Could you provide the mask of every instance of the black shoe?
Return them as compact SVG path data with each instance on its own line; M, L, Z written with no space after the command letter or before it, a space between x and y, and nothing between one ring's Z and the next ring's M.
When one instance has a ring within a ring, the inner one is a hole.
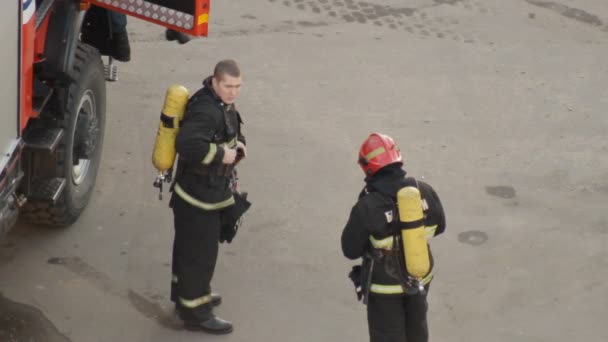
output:
M231 322L227 321L215 316L205 321L200 322L190 321L184 321L184 326L186 330L195 331L202 331L213 334L227 334L233 332L233 326Z
M122 62L126 62L130 61L131 57L131 52L130 45L127 32L114 33L112 36L112 52L110 56L117 60Z
M170 29L167 29L165 33L166 39L169 41L173 41L177 40L180 44L184 44L190 41L190 36L181 32Z

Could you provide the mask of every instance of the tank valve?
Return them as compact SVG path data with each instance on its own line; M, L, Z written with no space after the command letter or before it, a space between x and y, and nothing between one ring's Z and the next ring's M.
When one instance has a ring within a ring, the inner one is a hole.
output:
M161 200L162 202L163 196L163 183L171 183L172 179L172 169L170 169L159 173L155 179L153 185L154 187L159 189L159 200Z

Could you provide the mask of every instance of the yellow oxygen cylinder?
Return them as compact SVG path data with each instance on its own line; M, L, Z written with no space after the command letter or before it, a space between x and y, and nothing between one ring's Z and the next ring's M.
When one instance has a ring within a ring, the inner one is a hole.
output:
M421 196L419 190L415 187L407 186L398 191L397 196L397 204L402 228L401 230L402 242L404 250L405 262L408 273L414 277L421 279L429 273L430 269L430 263L429 254L423 219L423 212Z
M152 161L157 170L162 173L172 168L174 164L176 155L175 146L175 141L179 128L179 123L183 118L188 100L189 96L188 89L181 85L173 84L167 89L159 126L154 147Z

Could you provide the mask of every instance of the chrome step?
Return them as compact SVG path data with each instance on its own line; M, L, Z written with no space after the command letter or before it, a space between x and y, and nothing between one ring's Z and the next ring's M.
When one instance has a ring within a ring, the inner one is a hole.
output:
M117 65L113 63L113 61L112 57L109 57L109 61L108 64L104 64L104 71L105 79L108 81L113 82L118 81L118 69Z
M35 128L31 128L27 130L23 137L23 139L26 148L42 151L53 152L63 137L64 131L62 128L53 128L37 127Z
M33 182L27 195L28 199L33 200L56 202L59 197L64 189L66 185L66 179L64 178L54 177L56 178L44 178L38 179Z

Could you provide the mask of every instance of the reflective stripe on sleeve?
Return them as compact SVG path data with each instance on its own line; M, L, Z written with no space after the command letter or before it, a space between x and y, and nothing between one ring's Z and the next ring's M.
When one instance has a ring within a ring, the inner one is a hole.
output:
M230 148L235 148L237 145L237 137L234 138L228 142L227 142L223 145L226 146Z
M229 146L233 148L237 146L237 139L236 137L234 138L229 142Z
M209 146L209 150L202 162L202 164L207 165L211 163L217 153L217 145L213 143L210 143Z
M425 230L426 238L429 239L433 237L434 237L437 227L437 225L433 225L435 226L425 226Z

